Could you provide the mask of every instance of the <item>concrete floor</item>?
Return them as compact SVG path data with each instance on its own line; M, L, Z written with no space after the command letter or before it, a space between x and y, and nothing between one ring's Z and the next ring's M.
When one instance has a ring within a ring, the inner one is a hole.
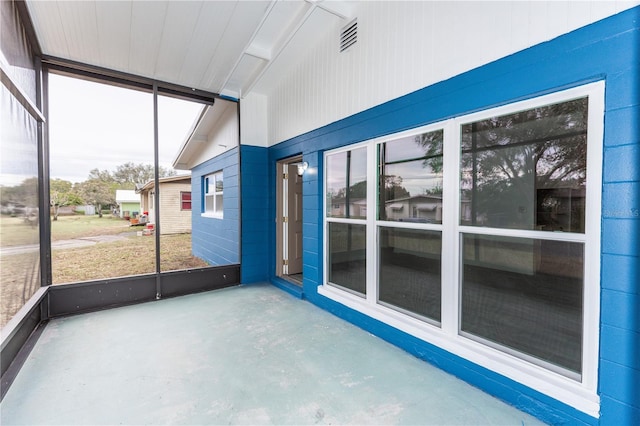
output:
M269 285L254 285L233 288L55 320L49 324L0 406L0 423L4 425L19 424L361 424L533 425L541 422L414 357L306 302L298 300Z

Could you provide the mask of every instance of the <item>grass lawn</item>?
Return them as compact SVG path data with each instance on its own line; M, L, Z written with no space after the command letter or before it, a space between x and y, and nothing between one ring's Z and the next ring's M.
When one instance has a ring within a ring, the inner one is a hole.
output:
M96 215L76 215L72 216L59 216L58 221L51 221L51 235L52 241L64 240L80 238L91 236L106 235L115 235L132 230L136 229L129 226L129 222L120 218L109 215L104 215L101 219Z
M0 256L0 328L4 326L15 314L31 297L36 292L40 286L39 263L39 253L35 252L30 252L17 255L5 256Z
M133 236L121 241L96 244L88 247L64 250L54 250L52 254L53 284L57 284L111 278L155 272L155 238L150 236ZM40 286L39 271L39 252L28 252L20 254L0 256L0 328L4 326L29 299ZM161 237L161 270L166 271L204 267L208 266L206 262L191 255L191 234L178 234Z
M5 247L22 245L37 244L39 240L39 230L38 226L32 226L25 222L24 218L20 217L11 217L7 215L0 215L0 246Z
M88 247L65 250L53 250L52 255L52 262L53 284L65 283L135 275L155 272L155 238L150 236L131 236L125 240L106 243L100 243ZM179 234L161 236L161 270L166 271L195 268L208 266L206 262L191 255L191 234Z
M119 241L98 243L87 247L71 249L56 249L52 251L52 276L53 284L57 284L114 278L155 272L155 236L138 236L133 232L142 229L129 226L129 222L112 216L79 216L62 216L56 221L52 221L52 241L66 240L103 235L121 235L126 238ZM39 251L14 254L7 254L0 256L0 328L4 326L35 292L40 286ZM207 263L191 254L191 234L178 234L161 236L161 271L167 271L207 267ZM38 244L39 239L38 227L32 227L20 217L11 217L2 215L0 219L0 247Z

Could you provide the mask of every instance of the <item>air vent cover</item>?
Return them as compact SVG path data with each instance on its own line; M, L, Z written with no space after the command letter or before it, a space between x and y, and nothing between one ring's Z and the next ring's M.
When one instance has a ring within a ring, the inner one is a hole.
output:
M357 42L357 19L355 19L341 29L340 40L340 52L343 52L348 49L352 46Z

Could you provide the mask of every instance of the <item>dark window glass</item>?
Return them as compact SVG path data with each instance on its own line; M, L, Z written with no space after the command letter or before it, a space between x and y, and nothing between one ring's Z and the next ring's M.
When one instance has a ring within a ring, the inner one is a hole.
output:
M583 306L583 273L584 245L580 243L521 238L470 235L463 235L463 268L461 306L461 330L511 349L578 373L581 369Z
M516 229L575 232L584 233L585 225L586 152L587 144L587 97L478 121L462 126L461 187L461 224Z
M386 228L380 228L379 233L379 301L400 308L410 313L440 321L441 317L441 232L432 231Z
M443 158L443 131L439 130L418 135L411 136L380 144L378 153L381 170L379 177L379 204L378 219L383 220L429 223L442 223L442 180Z
M327 156L327 192L326 213L328 217L366 218L367 202L367 185L366 178L367 164L366 148L360 148Z
M338 223L328 223L328 233L329 273L328 280L330 283L363 295L366 293L366 226L361 225Z

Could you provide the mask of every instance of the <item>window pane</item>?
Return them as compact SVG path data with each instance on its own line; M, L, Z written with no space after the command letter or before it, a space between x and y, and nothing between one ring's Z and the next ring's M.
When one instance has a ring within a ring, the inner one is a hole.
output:
M53 284L113 278L156 272L156 228L154 175L153 94L116 86L53 74L49 74L50 187L53 203L58 205L51 211L52 267ZM61 244L74 239L74 244Z
M326 202L327 216L332 217L366 218L367 201L366 196L367 189L366 178L366 148L360 148L349 151L335 154L327 156L327 170L326 183L327 187Z
M217 195L215 195L215 212L218 213L222 214L223 210L223 195L221 194Z
M345 199L347 176L346 160L347 152L341 152L336 154L328 155L326 159L327 163L326 168L326 215L329 217L345 217L346 213L344 198Z
M587 98L541 107L462 125L461 189L461 224L517 229L576 232L584 233L587 123Z
M3 84L0 84L0 157L0 196L1 200L0 213L0 330L15 315L40 287L39 214L38 175L38 156L37 123Z
M329 223L328 253L329 255L329 272L328 281L331 283L360 294L365 294L366 290L366 227L363 225L358 225L338 223Z
M583 266L584 252L583 243L578 243L521 238L463 235L463 268L461 310L461 330L572 371L581 373L582 333Z
M208 212L213 212L214 210L214 202L213 197L212 195L208 195L206 196L205 197L205 211Z
M348 206L348 217L355 218L366 218L367 200L366 196L367 188L366 173L367 175L367 161L366 148L360 148L348 152L347 161L347 165L349 172L349 190L347 206Z
M160 250L160 268L161 272L189 269L207 266L206 262L193 255L192 232L192 211L191 194L193 181L192 177L184 160L177 161L183 143L190 130L202 111L203 105L189 100L160 95L158 99L158 132L159 178L157 195L159 199L159 213L156 217L159 221L159 226L155 232L159 232ZM147 197L144 189L141 193L143 204ZM155 183L151 183L151 188L155 187ZM197 177L199 184L201 177Z
M219 173L215 175L215 191L218 192L222 192L223 190L223 174L221 173Z
M379 161L382 166L382 172L379 178L379 188L380 208L378 215L380 220L433 223L442 223L442 174L443 158L442 153L443 131L439 130L383 143L379 147Z
M441 318L441 233L433 231L380 228L379 233L379 254L380 258L379 277L379 301L386 303L418 315L430 318L439 322Z

